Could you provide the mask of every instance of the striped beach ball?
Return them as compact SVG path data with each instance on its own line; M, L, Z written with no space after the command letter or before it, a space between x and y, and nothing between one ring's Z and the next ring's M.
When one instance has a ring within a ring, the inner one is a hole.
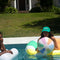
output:
M51 39L47 37L44 37L40 39L38 43L38 48L41 53L47 54L51 52L52 50L53 52L54 47L54 43L52 39L51 41Z

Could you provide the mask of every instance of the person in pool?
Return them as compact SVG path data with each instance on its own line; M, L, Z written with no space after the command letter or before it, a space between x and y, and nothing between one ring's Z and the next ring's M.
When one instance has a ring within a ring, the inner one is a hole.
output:
M0 33L0 47L1 53L0 51L0 56L5 53L9 53L13 54L12 51L8 50L7 51L3 43L3 36L1 32Z
M39 42L40 39L44 37L47 37L53 40L55 48L54 46L54 49L58 49L58 48L55 37L54 36L51 32L50 28L47 26L45 27L43 27L42 31L41 36L38 40L37 42ZM38 52L38 47L37 50Z

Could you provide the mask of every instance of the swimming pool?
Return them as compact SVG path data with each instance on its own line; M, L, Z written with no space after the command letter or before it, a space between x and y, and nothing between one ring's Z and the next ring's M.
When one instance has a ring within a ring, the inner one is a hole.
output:
M60 56L53 56L55 57L49 56L35 56L37 57L33 56L30 56L26 54L25 49L25 48L27 44L5 44L6 49L10 50L10 49L14 48L18 49L19 53L19 55L14 59L12 60L60 60Z

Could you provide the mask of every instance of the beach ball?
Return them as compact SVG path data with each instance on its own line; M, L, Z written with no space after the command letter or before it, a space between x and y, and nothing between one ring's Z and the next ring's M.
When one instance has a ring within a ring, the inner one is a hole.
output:
M43 54L47 54L53 51L54 47L54 43L52 39L51 41L51 39L47 37L45 37L41 38L38 42L38 50Z
M37 46L37 41L33 40L31 41L27 44L27 45L25 49L27 54L32 55L33 55L37 54L37 50L36 52Z

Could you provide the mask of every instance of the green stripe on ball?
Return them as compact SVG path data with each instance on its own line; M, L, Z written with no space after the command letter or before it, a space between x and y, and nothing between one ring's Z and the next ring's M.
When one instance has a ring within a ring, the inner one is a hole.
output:
M44 45L39 43L38 42L38 47L44 47Z
M29 46L33 46L36 50L37 46L37 42L33 41L31 41L26 45Z

